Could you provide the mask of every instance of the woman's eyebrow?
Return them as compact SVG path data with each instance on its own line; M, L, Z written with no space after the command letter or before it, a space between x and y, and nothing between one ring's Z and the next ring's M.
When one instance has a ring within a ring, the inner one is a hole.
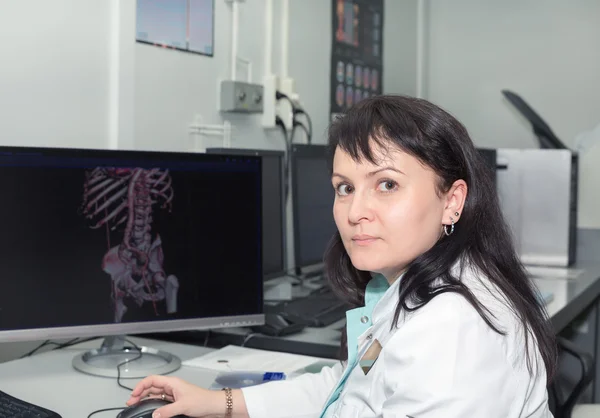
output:
M381 172L386 171L392 171L403 175L407 175L405 173L398 169L391 166L386 166L378 169L367 174L367 177L372 177ZM335 177L339 177L345 180L349 180L348 177L336 172L332 172L332 178Z
M405 175L405 173L398 169L391 166L384 166L386 167L381 167L381 168L371 172L366 175L369 177L371 177L381 172L386 171L393 171L403 175Z
M334 172L333 172L331 177L333 178L334 177L339 177L345 180L349 180L348 177L345 176L341 174Z

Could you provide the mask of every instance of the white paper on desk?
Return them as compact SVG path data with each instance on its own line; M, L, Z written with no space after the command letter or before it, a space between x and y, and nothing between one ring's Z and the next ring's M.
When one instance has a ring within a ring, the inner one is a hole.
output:
M262 350L230 345L193 359L188 360L181 363L185 366L202 368L221 372L246 371L283 372L289 374L299 371L312 364L323 361L333 363L335 360L286 353Z

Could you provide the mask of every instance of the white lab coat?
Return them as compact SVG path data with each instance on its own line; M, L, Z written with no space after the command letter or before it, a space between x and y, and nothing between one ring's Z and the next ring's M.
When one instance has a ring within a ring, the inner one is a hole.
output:
M383 348L369 372L365 375L361 367L355 367L349 376L339 398L328 410L326 417L355 418L383 417L446 418L552 418L548 407L545 369L535 341L531 339L533 374L528 371L525 355L523 333L517 319L488 280L471 270L465 270L462 279L483 305L493 313L496 319L491 318L507 335L500 335L490 328L471 305L461 296L455 293L445 293L437 296L417 311L400 315L399 326L391 330L394 313L398 298L398 280L387 290L372 312L372 325L359 338L359 347L377 338ZM335 366L324 368L319 374L306 374L289 381L274 382L242 389L250 418L318 418L325 403L342 375L345 365L338 362Z

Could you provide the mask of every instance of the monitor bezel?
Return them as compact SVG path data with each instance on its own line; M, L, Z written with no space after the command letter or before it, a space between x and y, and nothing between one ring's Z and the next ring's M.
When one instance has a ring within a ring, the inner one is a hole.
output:
M265 324L265 317L264 313L233 316L225 316L206 318L198 318L158 321L111 323L92 325L22 329L14 330L0 330L0 343L46 340L97 337L100 338L110 336L138 334L146 334L183 331L199 331L223 328L239 327L260 326Z
M297 194L298 188L298 167L296 163L298 158L323 158L328 159L328 146L323 144L293 144L291 148L291 188L293 217L293 223L294 261L297 274L301 274L303 269L309 269L314 266L319 266L323 264L323 258L312 260L301 260L300 241L299 233L297 233L300 229L298 202Z
M281 200L281 206L282 222L281 229L282 233L281 237L282 255L282 269L266 274L262 273L264 281L268 281L282 277L287 274L287 254L288 254L286 242L287 219L285 193L285 166L284 162L285 158L285 152L278 150L272 150L253 148L233 148L211 147L206 149L206 153L213 154L228 154L246 156L246 155L279 157L280 174Z
M118 335L139 334L210 329L264 325L265 321L262 269L261 262L256 286L259 297L256 304L257 313L238 315L180 319L154 321L138 321L115 323L37 328L19 329L0 329L0 343L71 338L101 337ZM9 153L22 154L43 153L47 155L63 156L75 158L104 158L125 159L129 158L142 160L154 158L169 161L202 162L221 162L234 155L220 154L210 154L194 152L136 150L53 147L13 146L0 146L0 153L5 154ZM248 155L249 159L254 157L259 165L259 172L262 176L262 160L256 156ZM262 218L260 228L262 236ZM262 205L262 198L258 201ZM263 213L261 207L259 213ZM262 250L260 256L262 261Z

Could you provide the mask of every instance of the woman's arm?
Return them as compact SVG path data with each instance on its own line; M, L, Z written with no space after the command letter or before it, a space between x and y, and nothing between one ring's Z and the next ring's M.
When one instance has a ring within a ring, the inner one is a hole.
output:
M338 361L333 367L324 367L319 373L313 374L307 373L290 380L269 382L261 385L244 388L240 391L243 398L244 411L251 418L297 418L318 416L330 393L341 377L343 368ZM234 398L234 409L236 409Z

